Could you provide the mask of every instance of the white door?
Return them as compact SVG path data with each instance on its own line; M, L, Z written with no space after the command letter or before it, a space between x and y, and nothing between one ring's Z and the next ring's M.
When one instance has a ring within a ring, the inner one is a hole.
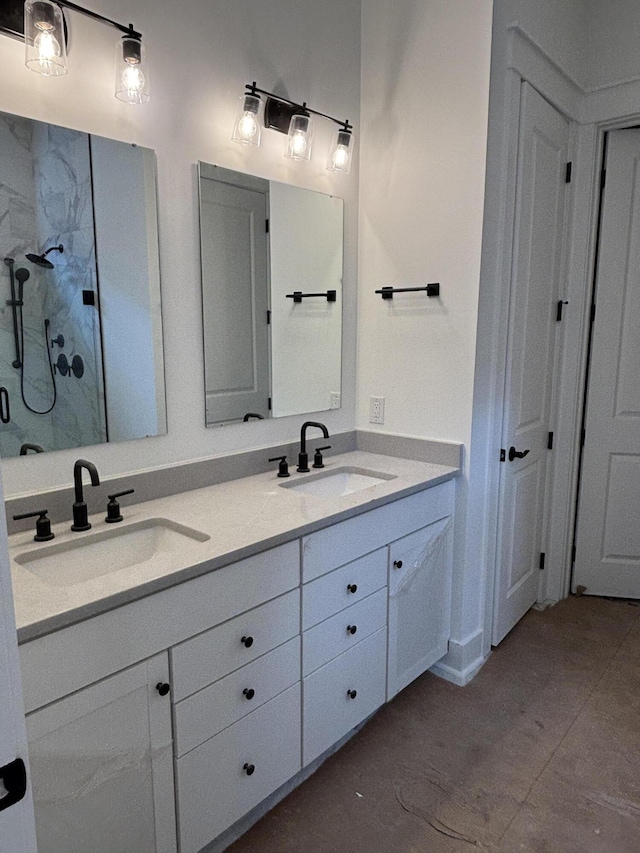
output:
M587 594L640 598L640 336L638 332L640 325L640 130L611 131L608 140L606 182L604 193L596 292L596 311L594 320L577 535L573 587L585 586Z
M267 195L263 192L200 176L202 285L205 365L206 424L242 419L249 412L269 418L268 300Z
M541 553L543 549L544 506L553 378L557 306L560 290L569 124L552 106L527 84L523 82L520 117L515 226L509 313L508 350L502 442L505 459L501 463L498 553L499 563L496 574L493 644L499 643L537 599Z
M19 784L19 766L16 761L23 761L28 771L28 759L20 672L9 562L5 516L3 511L0 515L0 752L0 768L11 767L14 771L8 779L9 785L4 784L4 774L0 770L0 853L36 853L36 840L33 807L30 783L24 798L13 805L4 808L12 793L12 781ZM2 486L0 481L0 505L4 505Z

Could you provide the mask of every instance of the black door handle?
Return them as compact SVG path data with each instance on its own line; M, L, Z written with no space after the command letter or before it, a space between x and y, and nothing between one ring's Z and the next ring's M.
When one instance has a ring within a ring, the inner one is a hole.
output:
M26 793L27 787L27 778L25 765L22 759L18 759L0 768L0 778L7 792L5 796L0 800L0 812L22 800Z
M512 445L509 450L508 457L509 461L513 461L517 458L523 458L530 452L530 448L520 452L516 450Z

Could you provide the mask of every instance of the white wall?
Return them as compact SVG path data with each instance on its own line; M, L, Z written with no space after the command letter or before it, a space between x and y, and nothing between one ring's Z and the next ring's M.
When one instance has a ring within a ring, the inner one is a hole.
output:
M358 426L468 444L470 437L483 208L492 3L488 0L470 3L465 0L399 0L392 4L382 0L367 0L362 9L362 140L359 268ZM442 297L429 299L424 293L401 295L385 302L373 292L384 286L416 286L440 281ZM368 424L370 395L385 397L385 425L377 428Z
M354 122L358 131L360 68L360 3L356 0L287 0L241 0L215 4L202 0L180 5L163 0L101 0L91 9L140 28L149 49L151 68L152 102L139 108L120 103L113 96L115 30L68 11L72 36L68 76L47 80L24 68L22 43L0 36L0 63L3 68L0 109L153 148L158 156L159 221L167 391L168 435L83 449L104 477L291 440L299 433L300 417L207 430L204 426L203 362L197 212L196 161L201 160L330 193L345 198L345 314L343 409L323 416L332 433L354 426L356 266L358 179L357 161L348 177L326 172L326 151L333 128L328 122L316 122L314 157L309 164L294 164L282 156L283 135L265 131L261 148L249 150L229 141L237 98L249 81ZM75 450L3 461L4 492L11 497L71 483L73 462L79 453Z
M579 84L585 86L588 75L594 64L594 58L584 50L590 27L591 7L603 0L494 0L496 18L508 25L517 23L545 52ZM604 0L607 6L611 5L612 0Z
M640 78L640 4L635 0L585 0L588 11L586 40L583 52L585 57L584 88L592 90Z

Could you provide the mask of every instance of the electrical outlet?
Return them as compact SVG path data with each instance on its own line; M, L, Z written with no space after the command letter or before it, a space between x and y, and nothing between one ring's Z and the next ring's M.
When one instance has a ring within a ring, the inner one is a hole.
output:
M330 409L337 409L341 408L341 392L330 392Z
M370 408L369 423L384 424L384 417L385 397L380 397L370 396Z

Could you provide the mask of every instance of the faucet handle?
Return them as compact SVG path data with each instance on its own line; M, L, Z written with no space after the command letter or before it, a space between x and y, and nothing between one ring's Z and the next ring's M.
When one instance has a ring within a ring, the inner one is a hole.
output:
M322 451L332 448L329 444L328 446L316 448L314 456L313 468L323 468L325 467L323 462Z
M51 522L47 515L48 511L47 508L26 513L13 515L13 520L20 520L38 516L36 523L36 533L33 540L37 542L48 541L55 537L51 530Z
M134 493L134 489L130 489L110 495L108 495L109 501L107 505L107 515L104 520L109 523L114 523L122 521L123 517L120 511L120 505L117 499L123 496Z
M270 462L279 461L278 478L285 478L290 476L288 468L287 458L285 454L284 456L269 458L268 461Z

